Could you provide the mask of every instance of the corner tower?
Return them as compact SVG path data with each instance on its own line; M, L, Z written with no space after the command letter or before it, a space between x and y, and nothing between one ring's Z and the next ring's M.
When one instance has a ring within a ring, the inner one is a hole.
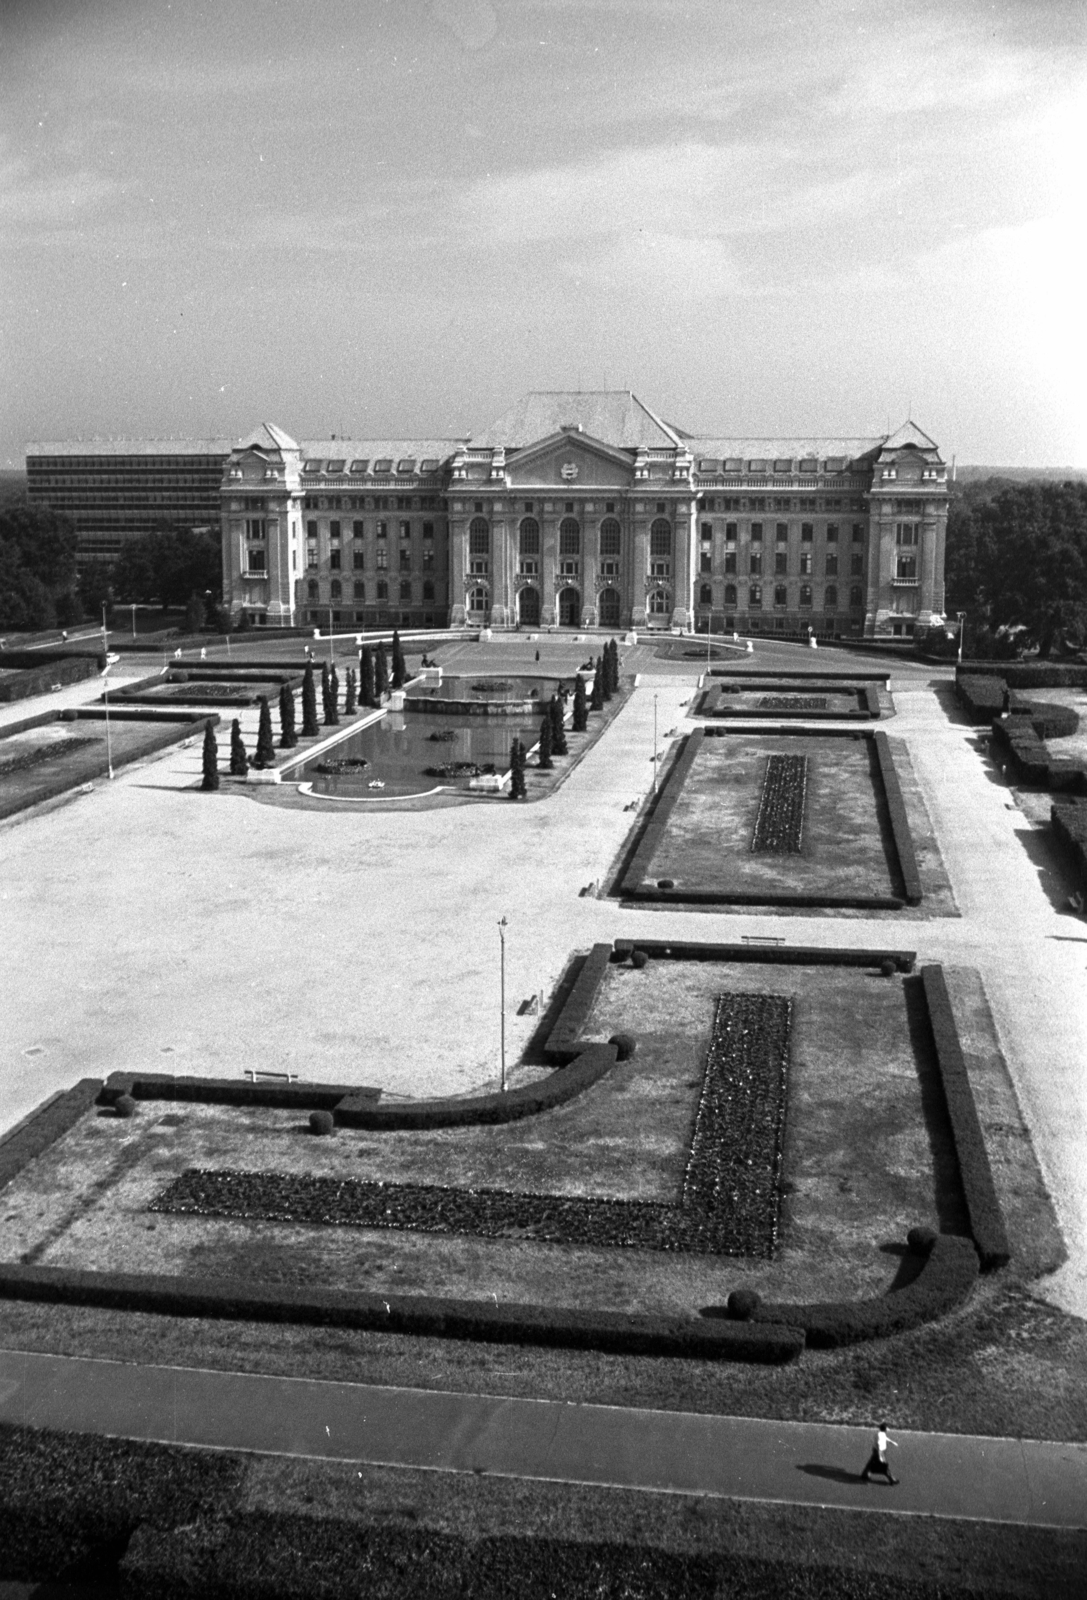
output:
M302 528L301 449L283 430L265 423L236 445L227 458L220 491L222 539L224 605L235 621L244 615L252 624L288 627L296 625L296 586L303 569Z

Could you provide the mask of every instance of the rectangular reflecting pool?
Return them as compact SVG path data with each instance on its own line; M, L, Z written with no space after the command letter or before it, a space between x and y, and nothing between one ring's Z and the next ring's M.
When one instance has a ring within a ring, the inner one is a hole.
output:
M315 793L364 798L389 797L424 793L440 787L468 790L472 771L426 771L432 769L461 767L502 772L508 771L510 744L518 736L529 749L537 743L540 727L538 718L517 716L459 718L445 713L388 712L382 719L348 737L291 772L291 781L311 781ZM337 766L361 760L367 764L354 771L320 771L321 767Z

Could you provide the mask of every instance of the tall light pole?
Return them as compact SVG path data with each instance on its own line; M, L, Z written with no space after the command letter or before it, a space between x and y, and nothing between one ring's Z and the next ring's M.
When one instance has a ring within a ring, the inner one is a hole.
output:
M501 1090L504 1094L507 1089L505 1028L505 930L508 925L508 920L504 917L497 922L500 938L500 1053L501 1075Z
M136 639L135 618L136 603L131 603L130 607L131 617L131 628L132 638Z
M103 672L104 690L103 699L105 714L105 723L107 750L107 764L108 777L111 782L115 776L112 765L111 734L109 719L108 684L108 673L112 664L109 658L108 643L108 635L106 623L106 604L104 601L102 606L103 628L103 642L105 661Z
M652 788L655 795L657 787L657 762L658 740L658 696L655 692L653 699L653 771Z
M960 665L963 659L964 626L966 614L964 611L958 611L957 616L959 623L959 636L957 660Z
M334 664L333 622L333 609L330 602L329 611L329 656L330 670Z

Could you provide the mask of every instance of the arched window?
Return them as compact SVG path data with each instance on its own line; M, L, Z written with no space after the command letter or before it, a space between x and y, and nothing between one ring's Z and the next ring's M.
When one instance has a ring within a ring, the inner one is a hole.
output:
M832 611L836 610L838 602L838 590L836 585L827 585L825 592L824 610Z
M566 517L559 524L559 556L577 557L580 553L580 525L576 518Z
M658 589L651 592L648 598L648 611L654 615L665 615L671 610L668 591Z
M650 553L652 558L670 558L672 553L672 526L666 519L657 519L652 523L650 531Z
M712 589L710 584L701 584L699 592L699 604L703 606L712 606Z
M620 595L616 589L609 587L602 590L598 599L598 619L601 626L606 627L616 627L620 626L621 608Z
M862 589L858 586L853 586L850 591L850 608L861 608L863 605L863 598Z
M520 537L519 548L521 556L538 556L540 552L540 530L538 521L532 517L525 517L520 524Z
M342 592L342 584L340 580L336 579L331 581L330 590L331 598L335 600L341 598Z
M616 518L607 518L600 524L599 535L599 552L601 557L618 557L621 552L621 526Z
M486 589L476 588L470 591L468 598L468 610L472 612L485 612L487 608L488 598Z
M307 585L307 589L308 599L312 601L318 600L319 596L319 586L317 581L310 580Z
M737 586L733 584L725 585L724 602L726 608L731 608L737 606Z
M490 529L487 520L481 517L474 517L470 523L469 528L469 555L489 556L490 552Z
M762 605L762 588L761 584L753 584L749 585L749 607L752 609L760 609Z

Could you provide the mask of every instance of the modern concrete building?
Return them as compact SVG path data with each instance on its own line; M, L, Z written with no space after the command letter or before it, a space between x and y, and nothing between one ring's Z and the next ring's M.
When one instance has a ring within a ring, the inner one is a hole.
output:
M264 425L232 448L219 441L28 447L31 493L75 514L84 542L116 540L181 506L222 527L225 604L264 626L423 627L468 623L498 627L624 627L894 637L942 619L947 473L937 445L911 421L891 436L760 438L695 435L666 422L629 391L530 392L482 432L462 439L328 439L298 443L276 426Z
M27 481L30 500L48 505L72 518L79 536L78 559L80 567L116 560L125 540L153 531L165 523L184 528L219 528L221 475L234 441L228 439L172 440L83 440L29 444L26 448Z

